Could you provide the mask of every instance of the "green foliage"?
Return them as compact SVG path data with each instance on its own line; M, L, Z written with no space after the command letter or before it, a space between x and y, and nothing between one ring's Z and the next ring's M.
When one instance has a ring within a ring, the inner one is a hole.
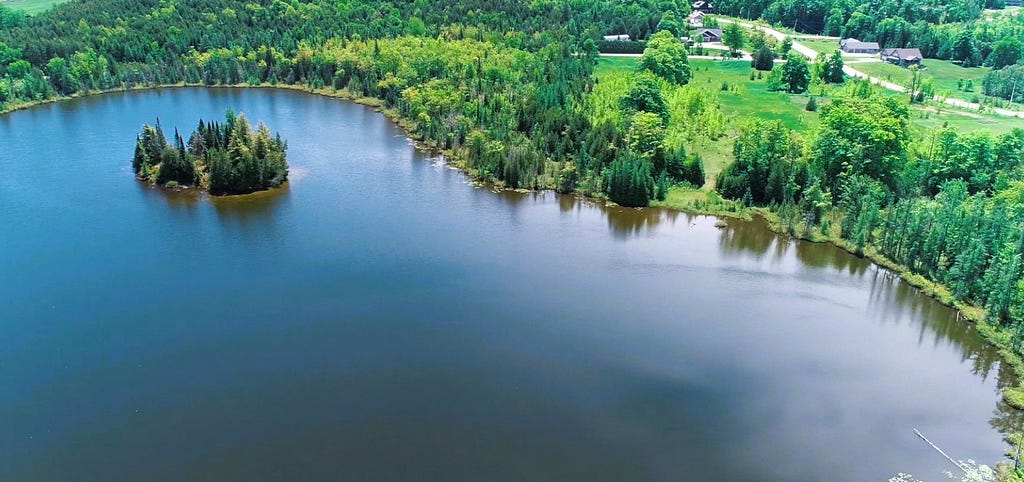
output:
M1021 60L1024 53L1024 47L1021 40L1015 37L1004 38L994 43L990 54L986 57L984 65L995 69L999 69L1016 64Z
M831 83L842 83L844 80L844 72L843 74L844 62L841 53L837 49L832 55L827 57L822 66L821 73L821 79L826 82Z
M655 183L651 173L651 163L645 158L627 153L616 159L605 172L605 180L606 192L611 200L622 206L633 207L647 206L655 194Z
M987 95L998 97L1019 102L1021 98L1021 91L1024 90L1024 66L1020 65L1014 65L998 70L993 70L985 76L982 82L983 92Z
M805 105L805 110L809 111L810 112L816 112L818 109L818 104L815 97L811 96Z
M866 99L836 99L831 103L821 108L822 125L818 135L811 145L811 162L829 191L837 193L844 177L860 174L879 181L889 189L896 191L899 174L906 162L907 154L909 113L907 105L892 97L879 96Z
M177 185L192 185L196 183L197 179L197 172L195 168L195 158L186 151L183 140L175 128L175 143L174 148L166 147L162 156L162 161L159 165L159 169L156 181L158 184L165 185L173 181Z
M755 53L751 62L753 68L760 71L770 71L774 66L774 54L770 47L766 44L763 44Z
M261 123L254 131L243 114L235 115L229 111L224 125L213 123L207 124L200 120L199 125L191 135L187 146L180 134L175 130L174 145L168 144L158 120L156 126L144 125L137 139L133 161L133 169L140 178L167 186L187 186L202 185L215 194L243 194L278 186L287 179L286 143L278 136L272 136L268 128Z
M648 42L643 54L640 59L639 68L650 72L673 83L682 85L687 83L691 76L690 68L687 60L686 49L674 34L666 30L662 30L653 35Z
M953 43L951 60L960 62L962 66L969 67L981 65L981 60L980 53L976 45L974 37L970 31L963 30Z
M622 109L628 113L645 112L655 114L662 119L667 121L669 115L667 106L661 92L661 87L655 78L649 75L639 75L620 102Z
M744 200L745 205L790 204L801 198L803 189L808 183L806 166L800 157L801 143L779 121L767 121L753 120L742 126L734 147L734 162L719 174L717 182L717 190L724 197L737 200Z
M790 93L802 93L806 91L811 79L810 71L807 63L802 56L791 56L780 68L780 80L786 91Z
M778 52L780 56L787 59L790 52L792 50L793 42L792 38L787 36L782 41L779 46Z
M665 136L665 127L662 118L653 113L640 111L636 113L631 117L629 129L627 133L627 142L630 149L635 153L648 159L653 159L660 155Z
M665 171L661 171L656 184L655 199L659 201L663 201L666 199L669 188L669 184L667 175Z
M1024 388L1017 387L1014 387L1003 390L1003 399L1010 406L1020 410L1024 410Z
M722 39L722 43L728 47L729 47L731 52L735 52L742 49L745 43L745 39L742 27L741 27L736 23L729 23L723 28Z

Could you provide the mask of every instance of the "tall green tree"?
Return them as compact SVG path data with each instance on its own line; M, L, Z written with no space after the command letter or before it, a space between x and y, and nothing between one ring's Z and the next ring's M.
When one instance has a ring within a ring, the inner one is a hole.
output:
M722 43L730 48L730 53L734 54L743 48L745 41L744 33L742 27L736 23L729 23L723 28Z
M675 35L665 29L654 34L648 42L639 62L639 68L650 72L675 84L684 85L690 80L691 74L685 47Z
M638 207L647 206L655 194L655 182L651 172L651 163L642 157L630 153L626 153L615 160L606 171L605 178L606 192L611 200L623 206L632 207Z
M1016 64L1022 59L1022 51L1024 51L1021 40L1015 37L1010 37L999 40L993 44L991 53L986 57L984 65L996 69L1001 69L1008 66Z
M822 80L829 83L843 83L845 75L843 71L844 67L844 62L841 53L837 50L830 56L828 56L823 65L822 72Z
M781 83L784 85L787 92L797 94L805 92L809 85L811 78L810 70L806 61L802 56L795 55L790 57L781 67Z

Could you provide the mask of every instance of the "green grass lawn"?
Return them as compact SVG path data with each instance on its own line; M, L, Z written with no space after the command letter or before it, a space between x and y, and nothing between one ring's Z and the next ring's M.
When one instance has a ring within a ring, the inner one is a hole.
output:
M772 92L767 89L767 73L762 73L763 79L750 81L751 68L748 62L720 61L696 59L690 62L693 73L691 84L706 89L718 91L718 97L727 116L734 119L737 125L747 118L755 118L780 121L788 128L795 130L806 130L818 125L818 114L804 110L808 99L807 95L793 95L777 92ZM728 91L722 89L723 82L728 84Z
M599 77L603 74L616 71L631 71L635 70L638 61L638 57L624 57L602 56L599 60L595 73Z
M922 73L922 80L932 78L935 94L951 98L974 101L975 96L981 96L981 82L984 75L991 70L985 67L965 68L947 61L927 59L922 63L926 68ZM877 78L902 85L909 84L911 72L904 68L883 62L869 62L867 63L850 63L849 66ZM974 86L973 92L965 92L957 89L957 82L961 78L964 82L971 80Z
M741 123L743 119L754 117L766 120L779 120L790 129L801 130L818 125L818 114L804 110L808 97L804 95L794 95L768 91L766 84L767 73L762 74L764 78L752 81L749 79L751 68L749 62L694 59L690 61L692 75L690 85L716 92L726 115ZM622 70L631 71L636 68L637 58L629 57L602 57L598 65L596 73L598 77L605 73ZM722 90L722 83L728 84L728 90Z
M839 45L837 41L831 40L816 40L794 39L795 42L812 49L820 53L830 54L839 49Z
M809 95L794 95L768 91L765 79L750 81L750 66L748 62L693 59L690 63L693 75L689 85L715 92L723 113L728 121L727 134L717 139L696 139L687 143L688 150L703 156L708 182L704 188L712 188L715 177L732 159L732 147L740 126L747 119L779 120L788 128L808 136L819 124L819 113L804 110ZM914 105L911 109L910 119L913 129L920 135L946 127L952 127L961 132L967 132L986 129L997 135L1015 128L1024 128L1024 119L959 111L943 104L932 104L926 106ZM602 57L597 69L597 76L617 71L633 71L638 59L626 57ZM965 72L983 75L984 69L964 69L946 62L947 66L929 69L946 77ZM824 95L818 97L819 106L827 104L835 90L843 87L828 86L824 88ZM677 192L677 203L693 201L702 195L692 192ZM908 75L906 69L879 62L880 72L892 72ZM876 87L876 91L890 95L906 95ZM812 84L811 92L820 95L823 87ZM728 90L722 90L722 83L728 84ZM950 67L955 74L949 74ZM938 60L930 64L940 64Z
M3 0L2 4L14 10L19 10L31 15L39 13L47 10L58 4L65 2L69 0Z
M913 128L919 130L920 134L925 135L929 132L947 127L951 127L962 133L985 129L996 135L1003 134L1015 128L1024 129L1024 119L1018 118L966 112L950 108L942 104L934 104L926 106L920 106L915 104L910 115Z

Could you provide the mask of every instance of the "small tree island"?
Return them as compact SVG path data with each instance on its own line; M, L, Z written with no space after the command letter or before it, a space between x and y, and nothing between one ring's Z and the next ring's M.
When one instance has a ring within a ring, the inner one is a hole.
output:
M137 179L167 187L195 187L207 190L212 194L246 194L279 186L287 180L288 168L286 157L287 144L277 135L272 136L268 127L261 123L253 130L243 113L237 115L228 110L224 124L200 120L197 129L190 134L187 144L175 128L173 146L167 141L158 118L156 126L144 125L137 139L132 165Z

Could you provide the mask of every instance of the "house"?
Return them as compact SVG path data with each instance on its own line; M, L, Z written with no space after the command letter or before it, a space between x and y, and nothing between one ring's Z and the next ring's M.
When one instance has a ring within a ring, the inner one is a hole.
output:
M717 42L721 42L723 33L722 29L716 28L710 29L705 28L701 29L698 29L697 34L701 37L702 41L706 43Z
M692 3L692 11L698 11L704 13L712 13L714 10L714 6L710 1L704 0L698 0Z
M705 13L698 11L693 11L688 17L688 22L691 26L696 27L702 27L703 25Z
M618 41L627 42L631 40L629 34L620 34L616 35L607 35L603 37L603 41Z
M916 48L891 48L880 51L880 58L886 62L904 67L908 67L912 65L920 65L923 58L921 51Z
M845 39L840 41L840 48L843 52L850 53L855 53L876 54L880 52L880 45L876 42L863 42L853 38Z

